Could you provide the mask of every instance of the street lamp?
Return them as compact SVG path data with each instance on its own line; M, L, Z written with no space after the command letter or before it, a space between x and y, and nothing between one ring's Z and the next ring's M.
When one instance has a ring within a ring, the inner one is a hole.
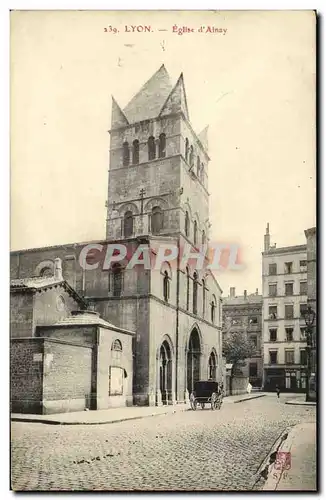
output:
M306 388L306 402L310 401L309 386L311 371L311 351L313 344L312 338L314 321L315 321L315 313L311 306L308 306L304 314L304 317L307 328L306 329L306 338L307 346L306 344L307 362Z

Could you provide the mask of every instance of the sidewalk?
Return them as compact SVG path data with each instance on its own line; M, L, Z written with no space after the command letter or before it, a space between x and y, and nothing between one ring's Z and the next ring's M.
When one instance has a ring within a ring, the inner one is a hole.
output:
M277 457L280 451L287 453L290 461L288 465L288 470L279 470L277 461L270 465L267 480L263 488L264 491L317 491L316 472L316 423L303 423L295 426L290 430L286 439L282 442L277 451Z
M92 411L85 411L66 413L48 415L20 414L15 413L11 414L11 421L15 421L35 423L40 423L62 425L88 425L116 423L128 420L133 420L146 417L173 414L177 412L190 410L189 404L179 404L175 405L154 407L126 407ZM236 396L229 396L224 398L223 404L237 403L265 396L264 392L259 394L248 394Z
M304 394L300 394L295 397L285 402L285 404L293 405L312 406L316 406L316 402L310 401L311 402L306 402L306 395Z

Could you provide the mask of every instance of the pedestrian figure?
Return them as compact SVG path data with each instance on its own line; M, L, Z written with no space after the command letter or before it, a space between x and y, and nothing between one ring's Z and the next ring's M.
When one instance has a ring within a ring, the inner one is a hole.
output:
M280 395L280 389L278 385L276 385L276 390L277 396L279 399Z

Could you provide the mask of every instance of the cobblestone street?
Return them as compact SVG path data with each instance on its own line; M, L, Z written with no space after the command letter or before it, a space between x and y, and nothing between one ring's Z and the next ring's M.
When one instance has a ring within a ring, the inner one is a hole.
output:
M180 412L169 415L144 418L140 420L104 425L54 425L12 422L12 489L17 490L165 490L248 490L261 488L262 482L255 484L259 467L282 431L289 426L315 420L316 412L315 407L284 405L289 396L281 395L280 401L272 394L265 397L236 404L224 404L220 411L203 410Z

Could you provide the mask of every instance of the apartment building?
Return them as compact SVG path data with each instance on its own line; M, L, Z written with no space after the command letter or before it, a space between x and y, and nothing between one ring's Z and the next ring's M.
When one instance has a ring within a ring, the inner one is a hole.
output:
M256 293L248 294L245 289L243 295L237 296L235 287L231 287L229 296L223 299L223 326L222 331L224 339L230 332L243 332L247 337L255 346L255 352L252 358L245 360L245 365L241 370L244 376L248 377L252 386L261 388L262 384L263 371L262 348L262 295L258 294L258 289L256 289Z
M304 392L306 387L306 346L304 313L307 307L307 245L300 245L278 248L270 244L269 224L267 224L266 233L264 239L264 251L262 255L263 310L263 351L264 373L264 390L274 390L277 384L282 390L287 390L291 392Z

